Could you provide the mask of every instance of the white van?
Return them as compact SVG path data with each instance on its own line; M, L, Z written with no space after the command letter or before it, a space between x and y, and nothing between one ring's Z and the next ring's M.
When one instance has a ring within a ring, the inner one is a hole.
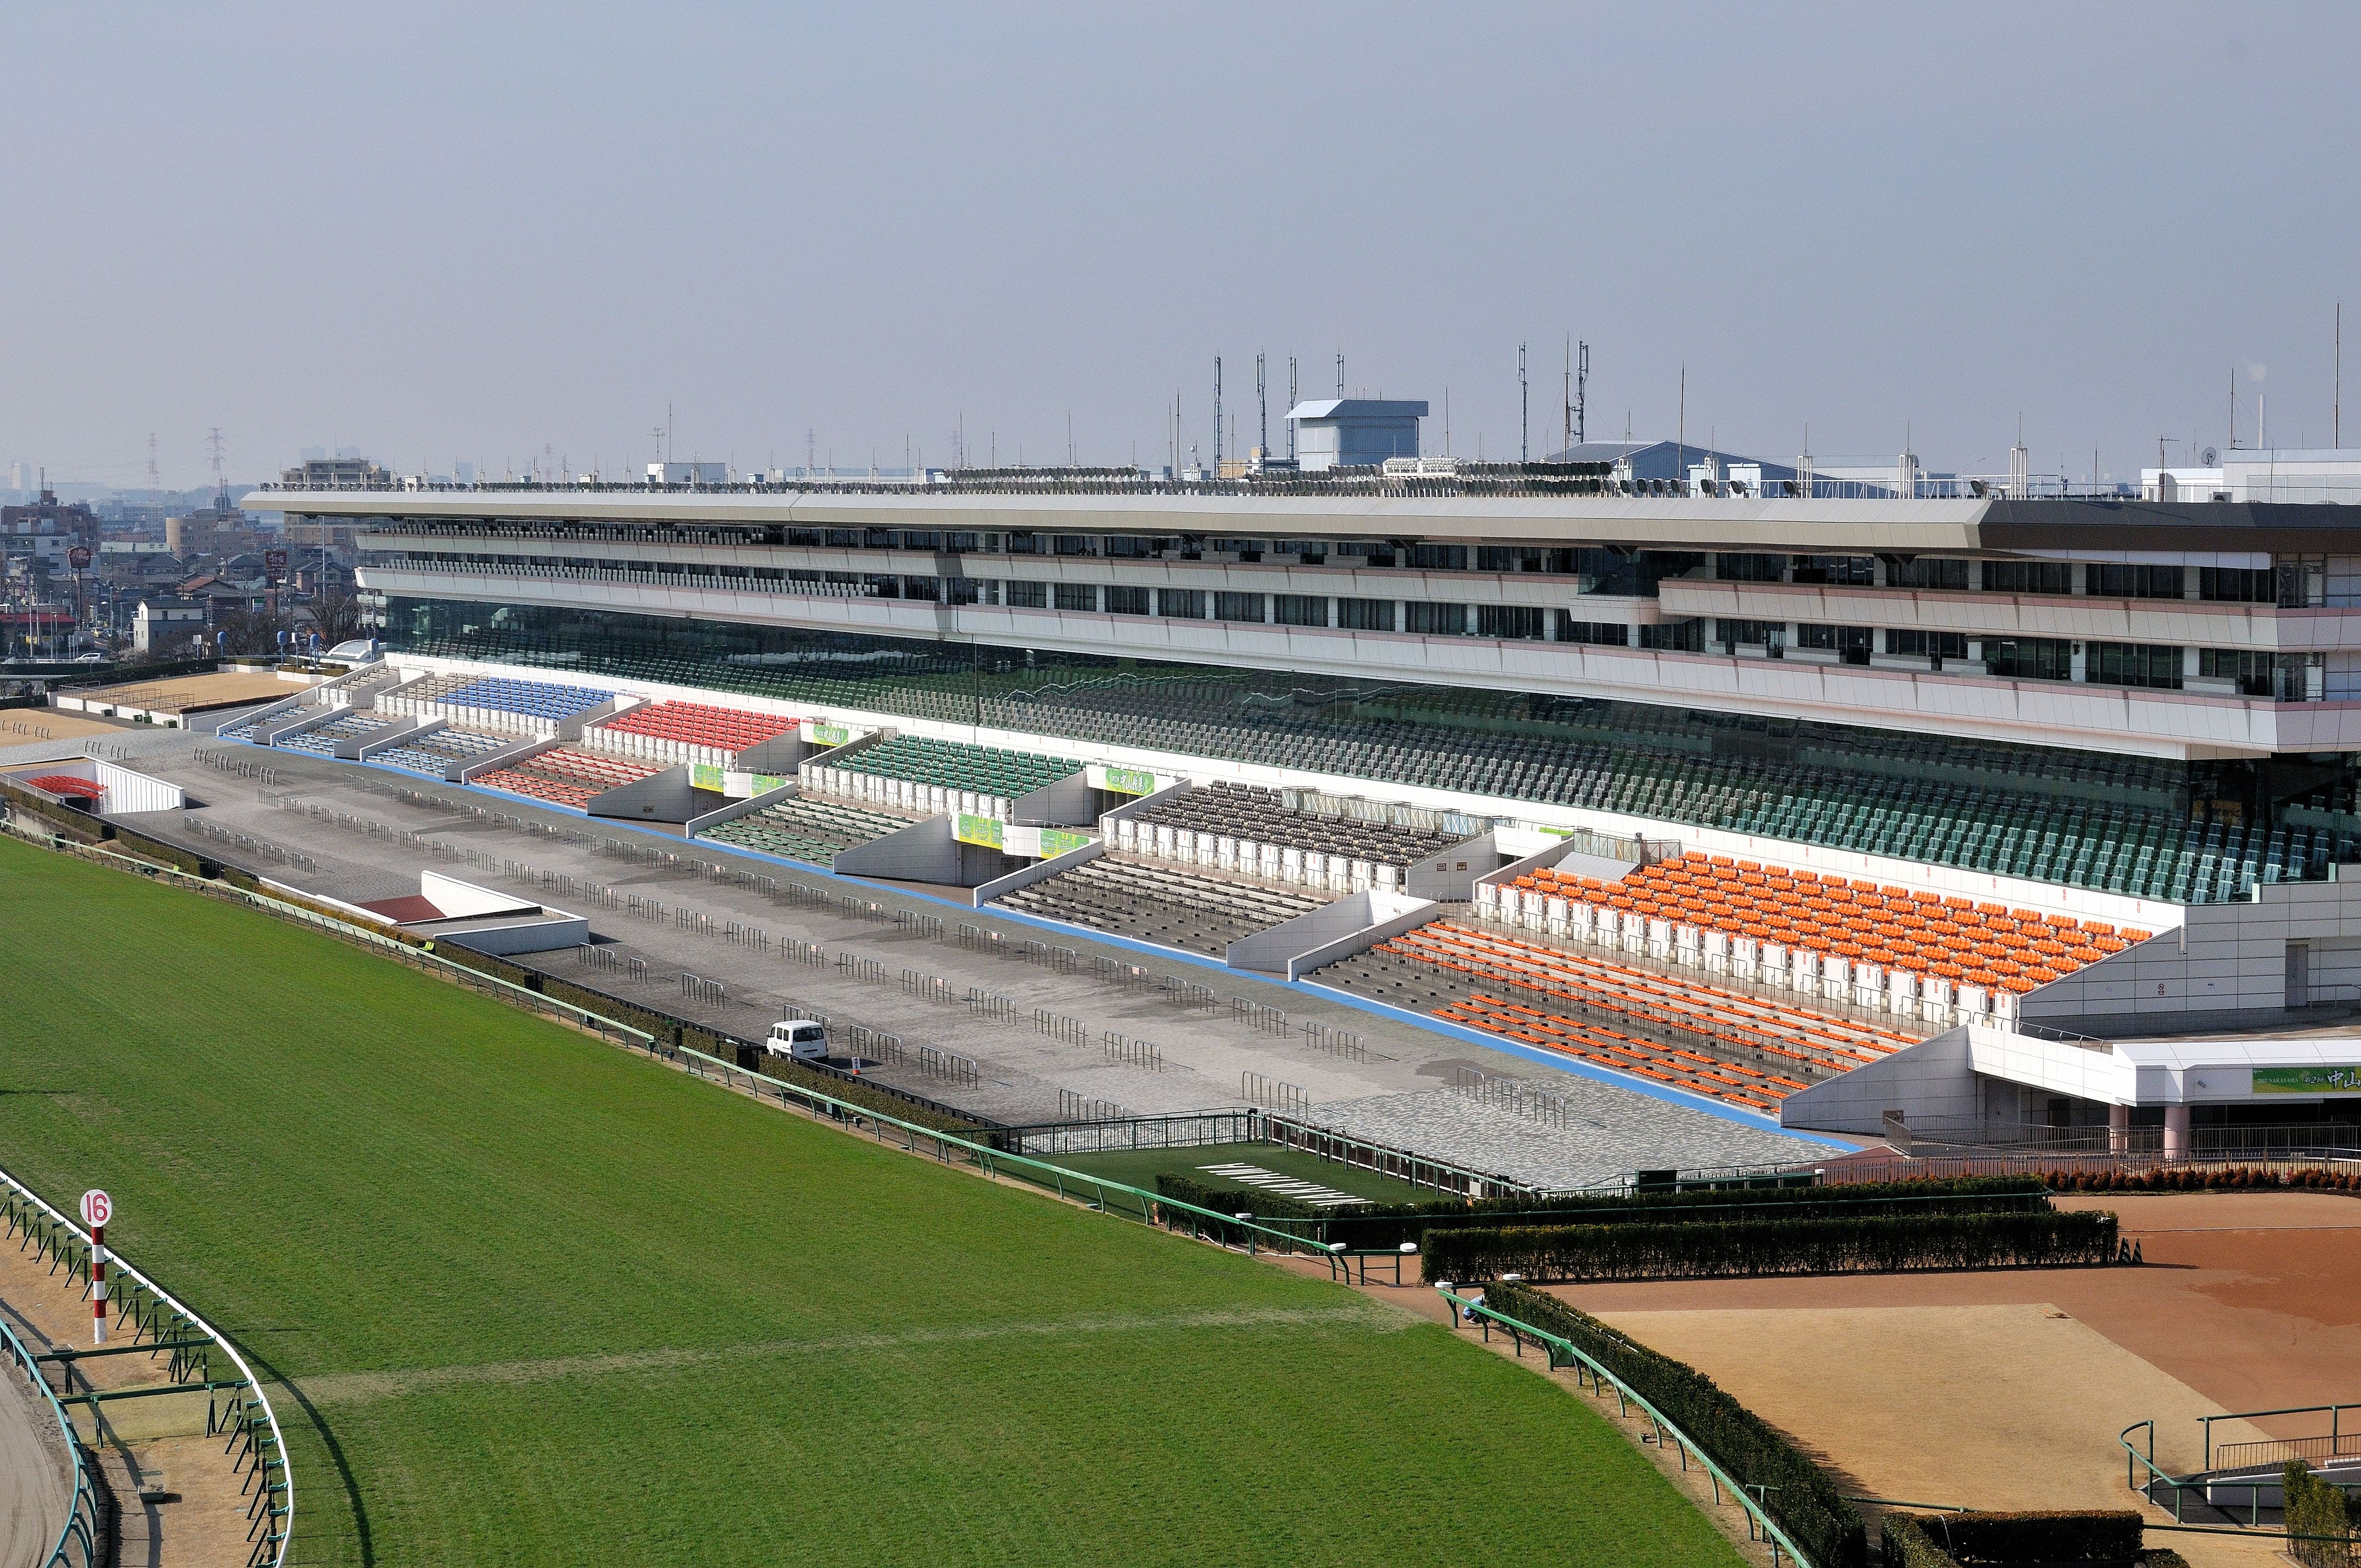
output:
M810 1020L782 1020L773 1025L765 1044L765 1052L800 1060L823 1060L828 1055L825 1025Z

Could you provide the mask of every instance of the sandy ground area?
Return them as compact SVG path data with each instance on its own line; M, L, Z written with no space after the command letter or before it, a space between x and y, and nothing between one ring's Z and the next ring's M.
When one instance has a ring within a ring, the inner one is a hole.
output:
M192 707L207 707L249 701L269 701L296 695L314 681L281 680L277 674L237 672L192 674L75 692L71 695L98 704L175 713Z
M2361 1398L2361 1201L2329 1195L2253 1193L2067 1198L2064 1206L2114 1209L2147 1259L2143 1267L1553 1287L1554 1293L1708 1374L1874 1497L1998 1508L2132 1506L2119 1432L2137 1420L2155 1420L2158 1462L2179 1473L2202 1463L2200 1415ZM2260 1541L2158 1535L2198 1564L2277 1561ZM2247 1441L2268 1433L2246 1423L2217 1423L2216 1442ZM2282 1437L2311 1429L2308 1418L2277 1418L2257 1424Z
M78 713L52 708L18 708L0 710L0 749L47 740L111 737L139 728L127 722L91 718Z

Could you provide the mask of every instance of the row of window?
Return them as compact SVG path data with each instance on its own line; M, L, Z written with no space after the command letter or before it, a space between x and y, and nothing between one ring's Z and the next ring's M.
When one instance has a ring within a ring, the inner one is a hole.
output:
M1025 532L1000 535L961 531L787 528L756 531L546 525L509 530L520 537L631 539L657 543L722 543L956 554L992 553L1082 558L1202 561L1211 554L1245 563L1291 559L1301 564L1493 574L1540 574L1580 579L1582 591L1652 598L1663 577L1683 576L1708 565L1718 580L1966 592L1975 581L1987 592L2045 596L2076 595L2076 563L1887 556L1881 586L1879 557L1868 555L1622 551L1606 548L1450 544L1411 541L1333 541ZM2318 601L2321 567L2317 561L2252 569L2092 563L2080 565L2083 596L2116 598L2182 599L2192 581L2201 601L2299 606Z
M1565 609L1452 602L1206 590L732 566L675 570L627 562L420 554L410 558L418 564L560 567L633 576L711 578L715 587L842 594L847 597L1233 622L1697 652L1707 649L1706 623L1693 620L1642 626L1586 620ZM2180 646L2095 641L2085 642L2084 681L2096 684L2171 689L2183 687L2187 663ZM2229 681L2247 696L2301 696L2308 656L2206 649L2198 654L2201 678ZM1980 638L1980 663L1987 673L2004 678L2063 681L2074 679L2073 642L2059 638ZM1795 645L1864 664L1878 652L1875 628L1805 622L1794 628ZM1960 632L1894 629L1884 631L1884 653L1949 663L1967 662L1970 638ZM1786 646L1787 622L1722 619L1712 621L1712 643L1725 649Z
M2318 666L2320 656L2201 648L2195 671L2202 680L2232 682L2239 694L2294 700L2306 696L2307 672ZM2187 653L2181 646L2092 641L2083 643L2083 680L2090 684L2182 690L2188 675ZM1988 674L2009 679L2067 681L2074 679L2074 642L2069 640L2031 638L1981 638L1981 663ZM1887 654L1961 663L1969 661L1969 638L1958 632L1894 630L1884 632ZM1876 651L1873 628L1803 624L1795 628L1797 647L1838 652L1849 662L1866 663ZM1783 647L1788 629L1781 622L1720 620L1714 622L1714 642L1733 650L1741 646Z
M2316 569L2301 563L2256 569L2092 563L2081 565L2084 596L2096 598L2185 599L2192 573L2200 601L2297 605L2308 604ZM1969 591L1973 575L1986 592L2044 596L2075 595L2075 563L1915 557L1890 559L1883 587L1928 591ZM1878 586L1877 557L1726 554L1716 556L1716 576L1719 580L1868 587Z

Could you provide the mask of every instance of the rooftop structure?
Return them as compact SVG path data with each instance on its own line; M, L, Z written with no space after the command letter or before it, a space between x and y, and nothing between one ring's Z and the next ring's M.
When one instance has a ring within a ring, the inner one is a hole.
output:
M1297 462L1305 473L1319 473L1340 467L1377 466L1391 459L1420 456L1418 421L1427 415L1430 406L1423 400L1340 399L1302 401L1286 415L1297 429Z

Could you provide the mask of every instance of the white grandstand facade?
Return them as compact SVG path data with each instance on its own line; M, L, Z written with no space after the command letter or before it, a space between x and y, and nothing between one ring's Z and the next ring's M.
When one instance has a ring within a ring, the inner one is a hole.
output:
M1795 494L1794 482L1632 484L1609 463L1477 466L1411 461L1385 468L1177 482L1128 470L957 473L910 482L271 489L248 497L248 509L359 521L360 578L393 658L458 672L533 669L667 696L1082 758L1152 778L1325 790L1389 800L1503 833L1584 831L1839 875L2135 935L2130 951L2083 955L2019 983L1970 973L1927 1013L1918 978L1828 959L1828 1000L1950 1023L2065 1027L2095 1031L2258 1024L2325 1000L2361 1000L2361 907L2341 877L2361 855L2361 510L2323 503ZM1668 961L1823 989L1787 973L1791 949L1716 945L1711 932L1475 888L1478 915Z

